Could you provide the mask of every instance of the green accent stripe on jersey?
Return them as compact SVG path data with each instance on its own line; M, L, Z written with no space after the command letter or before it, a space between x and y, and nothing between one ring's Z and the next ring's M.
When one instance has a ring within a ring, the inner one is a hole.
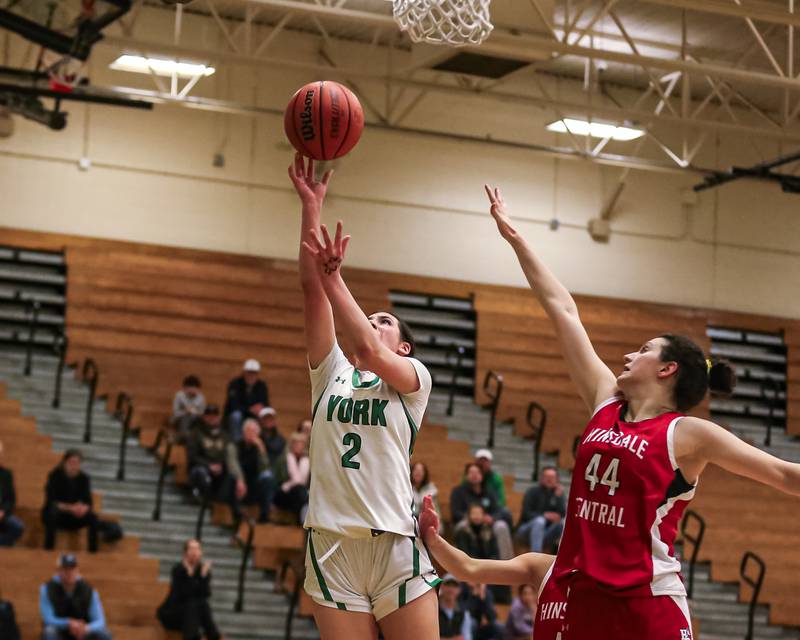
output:
M399 588L399 607L405 606L407 597L406 590L406 582L403 582Z
M416 577L420 575L420 554L419 549L416 544L416 538L410 538L412 542L413 550L413 570L412 577Z
M319 567L316 557L313 541L313 531L310 531L308 536L309 548L312 564L314 570L325 601L334 602L339 610L346 610L346 607L344 603L334 601Z
M399 399L405 414L408 421L411 432L411 442L409 448L409 457L413 456L413 452L418 432L418 429L405 404L403 400L402 395L398 393L398 399Z
M323 390L316 402L314 403L312 411L312 424L314 419L320 403L325 394L325 393L327 389L328 385L327 383Z
M381 382L381 378L377 374L372 381L365 383L361 383L360 378L360 372L358 369L354 369L352 376L352 387L355 389L363 389L370 388L377 385Z
M433 581L429 582L424 576L421 576L423 581L429 586L433 588L437 586L442 583L442 579L438 577L436 577Z

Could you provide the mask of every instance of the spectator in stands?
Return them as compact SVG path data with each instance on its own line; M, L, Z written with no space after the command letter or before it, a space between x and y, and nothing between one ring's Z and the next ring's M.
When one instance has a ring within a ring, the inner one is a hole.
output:
M46 498L42 513L42 518L45 528L45 549L54 549L56 529L76 530L87 527L88 547L90 552L96 552L98 547L98 520L93 507L90 477L81 470L82 454L78 449L68 449L64 454L58 466L49 473L45 490Z
M506 507L505 485L502 476L498 473L492 470L493 452L488 449L480 449L475 454L475 462L480 467L483 474L483 486L492 490L497 498L498 505L502 507Z
M469 506L466 526L459 527L455 533L455 546L471 557L482 559L499 559L498 541L493 531L490 518L486 518L486 514L482 505L475 501Z
M440 639L448 638L462 640L472 640L472 619L470 613L464 607L459 598L461 587L457 579L451 574L447 574L443 577L439 592L439 621Z
M97 591L80 576L76 555L62 553L58 562L59 573L40 587L40 610L44 627L43 640L111 640L111 635L107 629L103 608Z
M21 636L16 620L15 610L12 603L0 598L0 637L4 640L20 640Z
M519 585L517 597L513 600L506 625L507 634L511 640L530 640L533 633L533 622L536 610L537 600L537 595L532 585L527 584Z
M308 457L308 440L302 434L293 433L289 441L288 448L276 463L274 469L275 483L278 488L275 495L274 504L281 509L295 513L300 523L304 522L308 504L308 487L310 476L310 461Z
M270 464L274 464L283 452L287 443L279 432L277 424L277 413L275 409L271 407L263 407L258 414L259 423L261 428L261 438L265 445Z
M413 513L416 518L422 507L423 498L427 495L431 495L436 512L441 516L441 511L438 500L438 489L434 483L430 481L428 468L423 462L417 462L412 465L410 475L414 498Z
M483 474L480 466L472 462L465 467L465 478L461 485L453 488L450 498L451 516L456 534L460 528L468 526L467 515L469 506L474 503L480 504L484 510L486 523L491 525L498 542L501 559L510 559L513 555L513 547L509 525L503 518L505 514L498 505L496 497L492 490L483 486Z
M190 480L196 497L200 497L204 500L220 499L230 503L234 515L236 511L234 496L238 489L241 494L241 486L237 487L234 478L241 476L238 465L236 446L230 440L222 428L217 405L208 405L204 411L203 418L191 432L187 447L187 453L190 471ZM243 492L239 497L243 497Z
M463 582L460 598L464 608L470 615L472 623L472 632L474 640L505 640L505 631L503 626L497 622L497 614L494 604L494 597L491 589L487 588L487 585L478 583L471 585Z
M246 504L257 504L259 508L259 522L264 523L268 521L270 509L273 501L274 487L273 476L267 448L260 436L261 430L257 421L248 418L243 425L243 437L237 446L238 470L236 493L237 500L235 504L234 519L238 523L241 517L239 502Z
M16 496L12 471L0 465L0 547L6 547L11 546L20 538L24 531L24 525L13 513L16 503ZM3 452L3 445L0 441L0 460Z
M259 414L262 409L270 405L267 385L259 376L261 365L256 359L249 359L244 363L242 375L230 381L227 390L227 398L224 410L224 416L232 439L237 443L241 438L241 432L243 421L249 417L258 419Z
M169 593L157 612L157 616L165 629L181 631L183 640L199 640L204 637L208 640L216 640L220 638L220 634L214 622L209 601L211 594L211 562L203 562L201 545L199 541L190 538L184 545L184 553L182 561L174 565L171 572L171 581Z
M546 551L553 552L561 536L566 509L566 504L563 487L560 483L557 469L552 466L545 466L540 473L540 482L527 490L524 497L519 526L516 533L516 538L529 544L531 551L538 552Z
M172 416L169 421L177 430L180 441L185 442L194 423L203 414L206 404L205 398L201 391L201 382L197 376L189 375L183 379L182 388L174 395Z
M300 420L295 431L306 436L310 442L312 428L313 424L311 418L305 418Z

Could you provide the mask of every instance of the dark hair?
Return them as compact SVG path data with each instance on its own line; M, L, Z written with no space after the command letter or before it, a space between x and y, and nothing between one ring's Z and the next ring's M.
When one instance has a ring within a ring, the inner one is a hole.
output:
M526 583L518 586L517 592L518 596L521 596L523 592L526 588L531 588L536 594L536 591L533 586L533 585Z
M660 358L662 362L676 362L678 366L673 394L678 411L686 412L700 403L708 391L720 394L730 394L737 383L735 371L728 362L720 360L712 361L710 366L701 348L689 338L681 335L666 334L660 336L667 343L661 347Z
M544 465L541 469L540 474L544 474L544 472L548 471L552 471L556 472L557 475L558 473L558 468L554 465Z
M191 544L195 542L199 544L200 546L200 541L195 538L191 538L186 540L183 546L183 548L184 554L188 549L190 544Z
M421 487L426 486L429 482L429 472L428 468L426 464L422 462L416 462L411 465L410 472L411 481L413 487L413 470L416 465L421 465L424 471Z
M470 468L473 467L477 468L480 472L483 479L484 474L479 464L473 461L466 463L464 470L464 476L466 476L467 475Z
M63 466L67 460L73 457L78 457L82 462L83 458L83 454L80 450L75 448L71 448L66 450L62 456L60 464Z
M397 320L400 334L401 341L406 342L410 345L410 350L407 356L412 356L415 354L416 346L416 341L412 331L408 323L392 312L384 311L383 313L390 315ZM374 313L379 313L379 311Z
M183 380L182 386L187 387L194 387L201 388L201 381L197 376L193 375L187 375Z

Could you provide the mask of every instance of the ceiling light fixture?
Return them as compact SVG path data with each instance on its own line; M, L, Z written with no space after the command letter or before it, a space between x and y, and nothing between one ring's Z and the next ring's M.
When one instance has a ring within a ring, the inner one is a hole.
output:
M193 78L201 76L209 76L215 73L215 68L201 64L180 62L173 60L130 55L120 55L110 66L111 69L141 73L153 73L157 75L170 77L174 75L183 78Z
M565 133L569 132L575 135L589 136L599 138L609 138L621 141L628 141L637 139L646 133L642 130L612 124L569 118L564 119L553 122L546 126L547 130L561 133Z

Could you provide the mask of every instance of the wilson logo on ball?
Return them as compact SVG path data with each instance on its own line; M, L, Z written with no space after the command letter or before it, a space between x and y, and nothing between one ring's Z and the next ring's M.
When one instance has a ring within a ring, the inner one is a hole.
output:
M364 125L364 117L362 108L356 96L346 87L333 81L319 81L307 85L298 90L289 102L285 113L284 126L287 137L296 150L303 155L318 160L330 160L344 156L354 148L361 136Z

